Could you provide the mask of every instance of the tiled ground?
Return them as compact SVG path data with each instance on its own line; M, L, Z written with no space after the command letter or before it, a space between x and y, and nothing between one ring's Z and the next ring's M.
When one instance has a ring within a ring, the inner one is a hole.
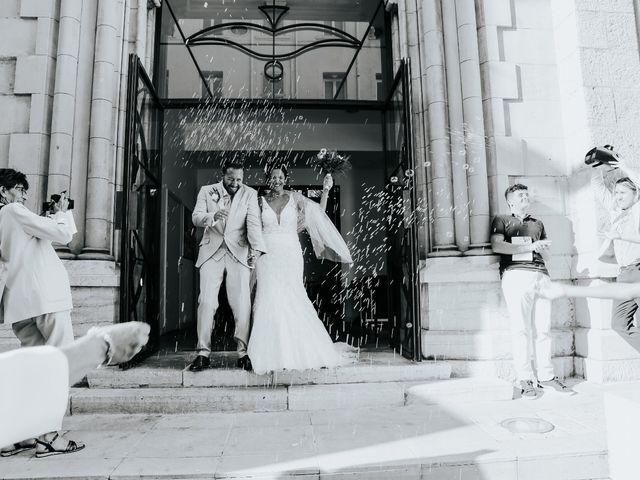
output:
M37 459L26 453L0 460L0 477L5 478L238 478L311 480L316 479L394 479L571 480L604 479L608 474L602 393L608 388L583 382L575 385L579 395L563 398L548 394L535 401L516 400L444 402L439 405L411 404L407 406L298 412L188 414L184 415L76 415L66 418L65 425L69 437L86 442L87 446L83 451L67 456ZM500 421L512 417L542 418L554 424L556 429L546 434L513 434L500 426ZM469 380L469 389L473 390L475 381Z

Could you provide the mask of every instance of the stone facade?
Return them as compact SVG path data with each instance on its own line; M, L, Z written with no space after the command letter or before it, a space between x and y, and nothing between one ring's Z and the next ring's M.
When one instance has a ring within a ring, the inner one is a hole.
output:
M392 19L393 60L411 59L413 125L420 204L425 206L425 222L420 232L423 345L426 358L448 359L457 375L486 374L510 377L508 323L497 270L497 257L490 253L490 217L508 210L501 192L517 181L530 186L535 202L533 214L542 218L553 241L551 275L561 281L587 283L617 273L594 261L603 215L589 185L591 171L582 164L584 153L595 144L612 143L628 159L640 146L640 68L638 44L638 17L633 0L397 0L388 4ZM128 53L135 51L149 70L153 50L154 12L145 0L3 0L0 17L0 167L17 167L33 178L29 206L33 209L52 193L67 189L78 205L75 214L80 230L68 250L60 250L71 272L76 308L73 318L80 334L87 324L116 321L118 293L118 233L113 229L115 192L122 175ZM640 356L610 330L610 301L559 301L554 304L555 361L563 375L584 375L591 380L604 381L640 377Z
M500 289L496 257L472 247L487 241L484 201L487 188L491 215L508 211L502 192L512 183L527 183L534 199L533 214L542 219L553 242L550 270L554 279L589 283L599 278L615 276L616 272L595 260L604 216L590 186L591 170L583 165L584 153L595 144L613 144L625 157L632 159L640 141L638 130L638 19L633 0L598 2L576 1L436 1L414 2L398 2L400 42L405 34L412 65L420 65L423 90L413 89L426 124L424 151L417 154L426 167L424 194L430 200L429 245L424 252L424 264L421 272L423 301L423 349L426 356L453 361L454 374L482 373L510 377L508 322ZM554 359L562 375L579 374L597 382L638 377L639 355L610 329L611 301L555 301L554 306ZM482 110L473 103L481 90ZM414 43L423 56L411 55ZM412 5L424 14L414 16ZM485 220L474 222L474 214ZM481 169L479 177L470 173Z

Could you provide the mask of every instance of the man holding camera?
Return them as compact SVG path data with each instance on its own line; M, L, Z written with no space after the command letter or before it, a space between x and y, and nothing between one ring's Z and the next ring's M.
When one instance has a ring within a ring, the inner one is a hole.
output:
M68 244L76 231L71 213L68 209L68 201L63 192L47 216L40 216L30 211L25 205L29 186L26 175L13 169L0 169L0 296L2 304L0 310L4 323L10 324L22 347L46 345L62 347L74 341L70 312L73 307L69 279L64 266L52 246L52 242ZM83 444L65 439L55 432L37 438L37 444L29 440L1 450L0 455L8 456L36 445L36 456L46 456L73 452L84 448Z

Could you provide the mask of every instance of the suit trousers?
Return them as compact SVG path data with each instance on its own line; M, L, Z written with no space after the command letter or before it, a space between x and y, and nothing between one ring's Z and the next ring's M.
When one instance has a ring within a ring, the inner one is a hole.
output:
M42 346L44 345L60 347L73 343L74 339L70 311L65 311L44 314L39 316L13 323L12 326L13 332L20 341L22 347Z
M220 259L209 258L200 268L200 290L197 317L197 331L198 337L197 354L207 356L211 351L211 340L214 318L218 305L218 296L220 288L226 273L226 289L228 300L234 316L235 326L234 337L237 343L237 352L242 356L246 354L250 328L250 315L251 311L250 292L250 269L235 259L230 253L226 252Z
M538 281L549 277L545 273L525 270L506 270L502 278L502 288L510 318L510 322L512 337L513 360L517 380L547 381L554 377L554 372L551 360L552 349L550 305L550 301L536 296L535 288ZM534 373L532 366L532 357L535 358L536 373Z

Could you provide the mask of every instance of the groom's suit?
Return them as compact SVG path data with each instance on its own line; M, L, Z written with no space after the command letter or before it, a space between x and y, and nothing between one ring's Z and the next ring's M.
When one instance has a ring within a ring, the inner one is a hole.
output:
M249 336L251 304L250 299L250 269L248 265L249 248L255 251L266 252L262 230L256 190L242 184L233 196L229 195L221 182L211 185L205 185L200 189L192 217L194 225L205 228L199 251L196 267L200 268L200 289L197 326L198 334L197 354L208 356L211 350L211 338L214 316L218 306L218 293L226 272L226 289L229 302L234 315L235 325L235 337L239 354L245 355ZM229 212L226 220L214 220L215 212L225 209Z

